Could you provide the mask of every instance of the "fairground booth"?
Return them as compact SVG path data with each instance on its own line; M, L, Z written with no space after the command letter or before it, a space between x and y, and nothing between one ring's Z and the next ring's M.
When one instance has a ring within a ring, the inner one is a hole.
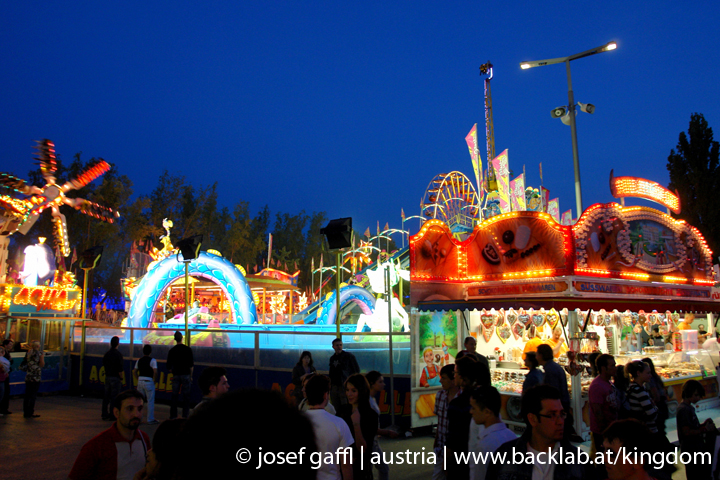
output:
M411 301L413 309L412 380L413 426L434 424L433 405L439 386L426 381L426 369L453 363L466 335L477 338L477 351L490 359L493 384L503 393L502 417L510 426L524 427L520 414L520 396L526 370L522 368L522 353L532 324L543 340L554 346L553 332L557 326L566 346L557 361L566 367L572 407L578 433L589 437L587 390L592 379L587 356L594 351L614 354L618 365L650 356L668 389L671 416L680 402L682 383L691 378L702 381L707 393L699 409L717 404L717 352L702 350L697 328L701 323L711 335L720 305L713 297L714 280L712 254L699 230L656 209L612 203L592 205L572 226L560 225L548 213L519 211L497 215L476 226L466 238L459 240L445 222L430 219L410 241ZM652 181L615 179L615 188L633 189L634 194L614 191L616 197L643 196L679 211L678 198ZM692 324L678 327L683 318ZM654 343L647 338L663 338Z

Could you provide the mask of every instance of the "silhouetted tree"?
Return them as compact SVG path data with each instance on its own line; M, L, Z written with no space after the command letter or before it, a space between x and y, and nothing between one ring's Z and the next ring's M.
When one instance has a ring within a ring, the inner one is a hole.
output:
M713 132L702 114L694 113L691 117L687 134L681 131L676 149L672 149L668 158L667 168L670 178L669 190L677 190L681 201L681 213L675 216L687 222L701 231L713 252L720 253L720 211L717 207L714 200L720 188L720 168L719 161L720 147L717 141L713 141Z

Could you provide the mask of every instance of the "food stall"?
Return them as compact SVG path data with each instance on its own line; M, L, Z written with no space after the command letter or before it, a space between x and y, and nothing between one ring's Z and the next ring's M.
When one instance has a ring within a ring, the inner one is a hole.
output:
M557 359L576 375L568 375L573 411L585 414L575 415L576 431L588 436L587 389L592 379L586 362L588 353L597 350L618 355L618 363L652 355L672 390L689 378L703 378L710 397L718 397L714 364L706 353L690 350L666 353L642 351L642 330L650 336L654 326L668 333L675 331L681 317L687 312L706 315L710 327L720 306L712 297L713 278L712 253L696 228L649 207L625 207L614 203L590 206L573 226L560 225L547 213L522 211L497 215L480 224L463 241L457 239L445 223L431 219L410 239L411 297L413 320L412 368L413 425L427 425L436 422L432 412L437 387L420 385L421 374L434 363L439 366L452 363L466 336L474 336L478 342L477 350L490 358L493 382L503 395L502 417L509 425L524 426L520 414L520 394L524 378L521 357L531 325L546 340L557 327L566 345L576 354ZM423 355L430 346L434 356Z

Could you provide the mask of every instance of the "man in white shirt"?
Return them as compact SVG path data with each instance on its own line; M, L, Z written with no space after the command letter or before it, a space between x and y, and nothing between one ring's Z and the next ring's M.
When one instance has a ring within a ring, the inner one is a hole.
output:
M325 375L313 375L304 386L309 409L305 414L310 418L314 429L318 450L321 455L322 463L317 472L317 480L353 480L353 468L350 460L349 449L354 443L353 437L346 423L342 418L331 415L325 409L329 399L330 381ZM348 449L348 455L337 455L338 449ZM331 457L328 452L332 454L332 461L328 461Z
M713 351L720 351L720 343L717 341L720 336L720 332L715 332L715 337L709 336L707 340L702 344L702 348L706 350Z
M480 386L473 391L470 401L471 408L470 410L474 423L484 427L478 434L477 448L476 452L485 453L495 452L501 445L509 441L517 439L516 435L508 429L499 416L501 407L501 397L497 389L491 386ZM472 469L471 480L486 480L487 467L490 461L480 462Z

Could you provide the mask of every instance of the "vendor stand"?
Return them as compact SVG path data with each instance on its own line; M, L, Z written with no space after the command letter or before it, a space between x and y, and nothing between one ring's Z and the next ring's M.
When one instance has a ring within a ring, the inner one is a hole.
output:
M502 418L509 424L524 428L520 413L520 394L524 375L521 356L527 337L527 329L533 324L546 340L559 325L566 344L579 355L571 367L577 375L568 375L573 412L587 411L587 389L592 378L584 367L588 353L597 350L618 355L632 348L627 329L637 338L643 329L649 334L655 324L668 333L674 331L685 312L707 314L710 327L720 307L712 298L712 254L698 230L657 210L645 207L624 207L613 203L589 207L573 227L558 224L550 215L540 212L512 212L493 217L479 225L463 242L456 239L446 224L436 220L428 221L410 241L411 281L411 304L414 317L412 378L413 426L434 424L433 410L436 387L419 383L423 372L435 365L451 364L466 335L478 338L478 352L490 357L493 382L503 395ZM660 373L668 379L671 392L689 378L710 379L704 382L708 397L717 397L716 371L705 354L687 351L675 353L678 357L658 358ZM587 413L574 416L576 431L583 435L589 433ZM433 352L432 360L422 355L429 346ZM567 358L560 358L559 364L569 364ZM633 356L649 356L640 352ZM678 369L677 358L683 360Z

